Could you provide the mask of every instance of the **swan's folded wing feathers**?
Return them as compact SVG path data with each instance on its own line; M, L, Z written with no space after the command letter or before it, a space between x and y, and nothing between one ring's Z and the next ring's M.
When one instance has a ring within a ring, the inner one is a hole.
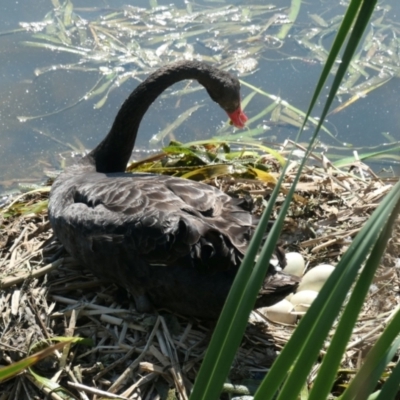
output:
M183 201L183 203L199 212L203 215L209 217L217 217L221 215L222 209L222 205L225 201L225 194L208 185L198 183L195 185L190 185L185 180L174 178L170 178L166 183L167 188L174 194Z
M83 238L90 234L91 247L101 248L92 244L96 240L100 242L115 241L115 246L128 246L150 264L167 264L186 263L202 269L224 269L230 266L240 264L241 258L253 231L253 223L251 215L237 206L237 201L214 188L204 184L191 185L189 181L160 175L157 180L145 174L133 177L129 174L112 177L100 174L93 174L92 179L86 179L75 187L74 202L64 207L65 219L74 226L74 232L82 232ZM122 245L119 235L125 238Z

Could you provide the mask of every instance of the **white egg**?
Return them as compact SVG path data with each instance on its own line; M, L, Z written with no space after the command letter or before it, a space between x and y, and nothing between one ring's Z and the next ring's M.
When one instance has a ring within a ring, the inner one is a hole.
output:
M274 267L278 267L279 266L279 262L278 259L274 258L271 258L270 261L270 265L271 263Z
M287 263L286 267L284 268L284 272L297 276L302 276L304 271L305 266L305 262L303 257L300 253L294 252L290 252L285 255Z
M303 291L299 291L292 296L290 300L294 307L294 311L299 312L306 312L310 306L317 296L318 292L310 290L301 290Z
M292 303L285 299L269 307L265 307L259 310L261 312L265 315L272 321L287 324L294 324L296 321L296 315L291 314L293 307Z
M334 269L334 267L330 265L326 264L318 265L307 272L302 278L298 288L297 292L308 290L319 292L322 287Z

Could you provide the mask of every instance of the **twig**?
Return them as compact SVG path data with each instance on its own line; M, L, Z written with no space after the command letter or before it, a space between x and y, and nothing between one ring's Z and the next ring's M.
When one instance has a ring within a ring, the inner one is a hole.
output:
M160 317L158 317L151 333L145 347L142 352L129 366L111 386L109 389L109 391L114 394L125 381L134 369L138 366L140 362L144 357L149 349L152 343L152 341L159 327L160 323Z
M75 388L82 390L86 392L91 393L102 396L112 399L117 399L130 400L128 399L130 398L119 395L114 394L107 391L100 390L92 387L87 386L82 384L69 381L68 380L68 385Z
M41 268L19 276L17 277L11 277L5 278L0 281L0 289L4 289L20 283L29 278L36 278L40 277L57 268L64 262L64 258L61 258Z

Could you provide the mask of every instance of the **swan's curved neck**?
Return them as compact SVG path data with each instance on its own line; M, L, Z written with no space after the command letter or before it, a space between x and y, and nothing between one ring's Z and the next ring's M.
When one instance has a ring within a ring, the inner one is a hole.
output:
M211 67L205 64L194 61L190 63L186 62L172 64L159 70L151 75L134 90L124 103L117 115L110 131L103 141L85 157L85 162L89 161L95 168L97 172L124 172L132 152L141 120L149 107L162 92L170 86L179 81L187 79L195 79L201 84L206 87L213 84L215 79L213 76Z

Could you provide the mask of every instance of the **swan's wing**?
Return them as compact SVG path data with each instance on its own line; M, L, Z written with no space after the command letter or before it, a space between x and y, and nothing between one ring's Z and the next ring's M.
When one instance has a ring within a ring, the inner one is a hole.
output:
M74 189L70 191L70 199L63 198L64 204L55 208L54 201L50 206L51 214L57 215L57 208L61 208L57 218L53 218L56 226L63 225L64 232L69 231L69 235L78 235L82 241L90 241L92 247L101 247L104 242L114 242L117 249L128 249L149 264L169 265L179 263L192 264L199 268L219 270L239 264L253 231L253 217L237 205L238 201L207 185L170 177L141 174L135 176L127 175L110 175L94 174L74 181ZM56 188L52 198L56 198Z

